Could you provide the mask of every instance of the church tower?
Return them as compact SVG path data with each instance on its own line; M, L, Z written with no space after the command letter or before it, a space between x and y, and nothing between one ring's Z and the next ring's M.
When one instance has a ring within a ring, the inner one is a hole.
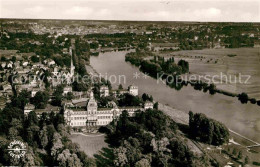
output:
M74 75L75 66L73 64L72 52L72 48L70 46L70 52L69 50L71 57L71 63L70 72L70 76L73 77Z

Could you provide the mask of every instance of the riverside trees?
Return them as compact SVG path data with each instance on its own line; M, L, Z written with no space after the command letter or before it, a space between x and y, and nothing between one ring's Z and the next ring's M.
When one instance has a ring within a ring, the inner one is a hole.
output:
M200 141L208 144L217 145L221 145L227 142L229 138L229 132L225 125L215 120L207 118L204 114L198 113L194 114L194 113L190 111L189 114L189 122L190 136Z
M142 52L140 51L136 52L132 52L127 54L125 58L125 61L129 61L132 64L139 67L140 65L140 70L147 73L153 77L157 77L157 74L163 73L171 75L178 75L182 74L190 72L189 71L189 64L188 62L184 60L180 60L177 64L174 62L174 58L171 58L167 60L164 59L164 57L158 57L152 53L147 51ZM146 60L143 58L151 56L155 57L152 59L154 60Z

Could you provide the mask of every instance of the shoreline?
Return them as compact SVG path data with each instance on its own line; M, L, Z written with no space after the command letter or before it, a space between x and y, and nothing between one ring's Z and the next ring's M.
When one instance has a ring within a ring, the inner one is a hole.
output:
M175 109L172 107L166 104L161 104L163 103L158 102L159 106L158 105L158 109L165 113L167 115L171 117L175 122L187 125L189 124L189 116L187 112L181 110ZM259 143L258 142L244 136L234 131L229 128L228 129L230 133L230 137L234 135L235 135L243 140L245 140L252 143L252 145L259 145ZM242 145L244 144L240 143L238 143Z
M231 97L238 97L239 95L239 93L234 92L226 90L229 88L218 88L217 89L218 85L214 85L216 86L215 92L221 94ZM259 102L260 98L256 98L249 95L248 96L248 102L251 102L251 104L259 105L257 103L258 100ZM193 82L195 81L196 83L198 80L184 80L186 79L182 80L182 81L187 83L194 87L193 84L194 86ZM183 76L182 77L186 75L186 76L189 75L196 75L201 76L198 74L194 73L191 73L187 74L183 74L179 76ZM254 99L256 100L256 103L252 103L251 100ZM205 83L204 80L203 83Z

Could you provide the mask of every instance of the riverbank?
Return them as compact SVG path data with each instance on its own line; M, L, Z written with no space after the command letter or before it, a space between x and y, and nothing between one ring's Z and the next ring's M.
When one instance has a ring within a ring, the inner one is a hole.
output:
M159 103L158 108L158 109L162 111L167 115L171 117L175 122L180 123L186 125L190 124L189 123L189 116L187 112L176 109L173 108L167 105L161 104L163 103ZM238 139L241 138L239 141L240 144L246 146L254 145L258 145L259 143L248 138L230 129L229 128L230 135Z
M181 81L185 83L184 85L185 85L189 84L195 88L198 85L202 88L198 90L200 90L204 89L204 85L208 85L208 81L204 80L204 76L202 75L191 73L187 74L184 74L180 75ZM234 93L234 91L229 90L226 88L221 87L221 85L215 85L214 91L214 94L217 93L232 97L237 97L238 99L240 94L236 93ZM248 96L246 101L256 105L260 106L260 99L256 99ZM190 78L201 78L201 80L193 80ZM210 77L210 80L213 80L213 77L208 76L209 79ZM222 81L217 81L220 82Z

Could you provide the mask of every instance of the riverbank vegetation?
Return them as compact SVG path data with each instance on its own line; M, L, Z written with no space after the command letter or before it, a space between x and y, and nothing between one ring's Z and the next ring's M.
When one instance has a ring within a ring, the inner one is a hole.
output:
M140 51L138 50L137 52L133 52L126 54L125 59L125 60L138 67L140 67L140 70L147 73L153 77L157 77L157 75L163 73L164 75L171 74L175 75L179 74L183 74L189 72L189 63L184 60L180 60L177 64L174 62L174 58L171 58L167 60L164 59L164 57L160 57L155 55L154 53L146 51ZM149 59L150 56L153 56L153 59Z
M189 114L189 133L191 137L204 143L206 143L212 145L221 145L228 142L229 136L229 132L225 125L215 120L207 118L204 114L198 113L194 114L194 113L190 111Z

